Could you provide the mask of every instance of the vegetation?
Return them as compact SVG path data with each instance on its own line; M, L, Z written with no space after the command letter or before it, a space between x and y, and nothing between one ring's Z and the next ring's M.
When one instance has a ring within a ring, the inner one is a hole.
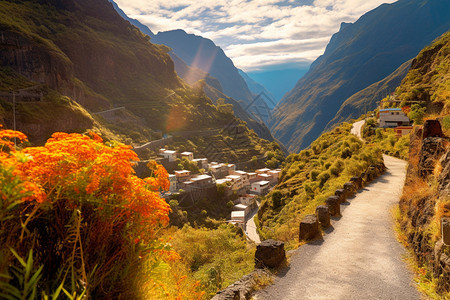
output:
M262 202L257 218L257 222L262 238L273 238L288 242L288 248L295 247L298 236L298 227L301 220L306 214L314 213L316 206L323 204L327 197L334 194L335 189L339 188L353 176L359 175L371 164L379 162L381 158L380 148L372 145L366 145L355 136L350 133L351 124L346 123L324 134L311 144L310 148L288 156L283 166L279 184Z

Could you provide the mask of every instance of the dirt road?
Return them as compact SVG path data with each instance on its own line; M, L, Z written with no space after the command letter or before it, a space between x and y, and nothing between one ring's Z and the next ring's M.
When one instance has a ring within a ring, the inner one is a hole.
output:
M364 126L365 120L362 120L354 123L351 129L351 133L355 135L361 140L362 140L362 136L361 131L363 124Z
M255 299L285 300L292 299L403 299L408 300L421 299L421 295L415 289L411 274L402 260L401 255L405 251L395 238L392 218L390 210L398 201L404 183L406 162L384 155L385 163L388 168L384 174L367 186L345 205L341 205L342 215L341 219L332 222L333 228L329 229L323 240L314 242L300 247L292 257L289 269L281 273L273 285L255 295Z

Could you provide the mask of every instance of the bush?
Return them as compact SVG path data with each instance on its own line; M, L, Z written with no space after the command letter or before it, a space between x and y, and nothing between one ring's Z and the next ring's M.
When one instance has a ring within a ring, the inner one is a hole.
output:
M21 258L32 255L34 269L42 268L41 279L36 289L39 295L54 291L60 286L70 293L79 297L84 294L89 298L119 297L138 298L142 281L142 258L154 263L175 259L179 256L164 245L157 235L158 230L168 224L169 205L156 194L160 187L167 189L169 184L166 170L154 162L148 163L153 175L145 179L140 179L133 175L132 162L139 160L131 147L115 143L104 144L101 138L93 133L89 136L78 134L55 133L43 147L32 147L16 151L9 139L15 136L22 141L26 139L25 135L8 130L0 130L0 189L2 200L0 210L0 251L4 259L0 267L0 273L7 276L12 267L22 268L9 249L14 249ZM10 288L20 288L15 281L9 281ZM149 276L147 282L153 279Z

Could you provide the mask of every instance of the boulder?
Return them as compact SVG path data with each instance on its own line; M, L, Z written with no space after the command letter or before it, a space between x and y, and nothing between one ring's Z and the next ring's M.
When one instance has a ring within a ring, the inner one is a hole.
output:
M264 268L266 267L271 268L275 268L279 267L286 257L284 247L284 242L269 239L264 241L258 245L255 254L255 268Z
M358 176L355 176L350 179L351 182L355 185L356 189L357 190L362 188L362 184L363 180L362 177Z
M330 222L330 215L328 207L324 205L323 205L316 207L316 214L319 221L322 227L325 228L329 227L331 225Z
M345 183L343 187L345 192L345 196L348 197L354 194L355 190L355 187L353 183L349 182L348 182L346 183Z
M335 195L339 197L339 199L340 203L344 203L346 200L345 194L345 190L343 189L338 189L335 191Z
M444 137L441 126L440 122L437 120L426 120L423 126L422 136L422 140L423 139L430 137Z
M340 201L338 196L330 196L325 202L328 208L330 216L339 216L340 214Z
M306 215L300 223L299 228L299 240L301 241L306 240L310 240L321 236L321 234L319 228L319 223L317 217L313 214L309 215Z

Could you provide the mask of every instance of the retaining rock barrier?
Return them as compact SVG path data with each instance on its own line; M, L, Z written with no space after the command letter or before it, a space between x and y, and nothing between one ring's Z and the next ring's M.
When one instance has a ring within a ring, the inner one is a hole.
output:
M315 211L320 224L323 228L326 228L330 226L330 215L328 207L325 205L321 205L316 208L316 211Z
M317 218L316 215L312 214L310 215L306 215L300 223L299 228L299 240L301 241L314 239L315 238L321 236L321 234L319 228L319 223Z
M269 239L262 242L258 245L255 254L255 268L275 268L279 267L286 257L284 247L284 242Z

